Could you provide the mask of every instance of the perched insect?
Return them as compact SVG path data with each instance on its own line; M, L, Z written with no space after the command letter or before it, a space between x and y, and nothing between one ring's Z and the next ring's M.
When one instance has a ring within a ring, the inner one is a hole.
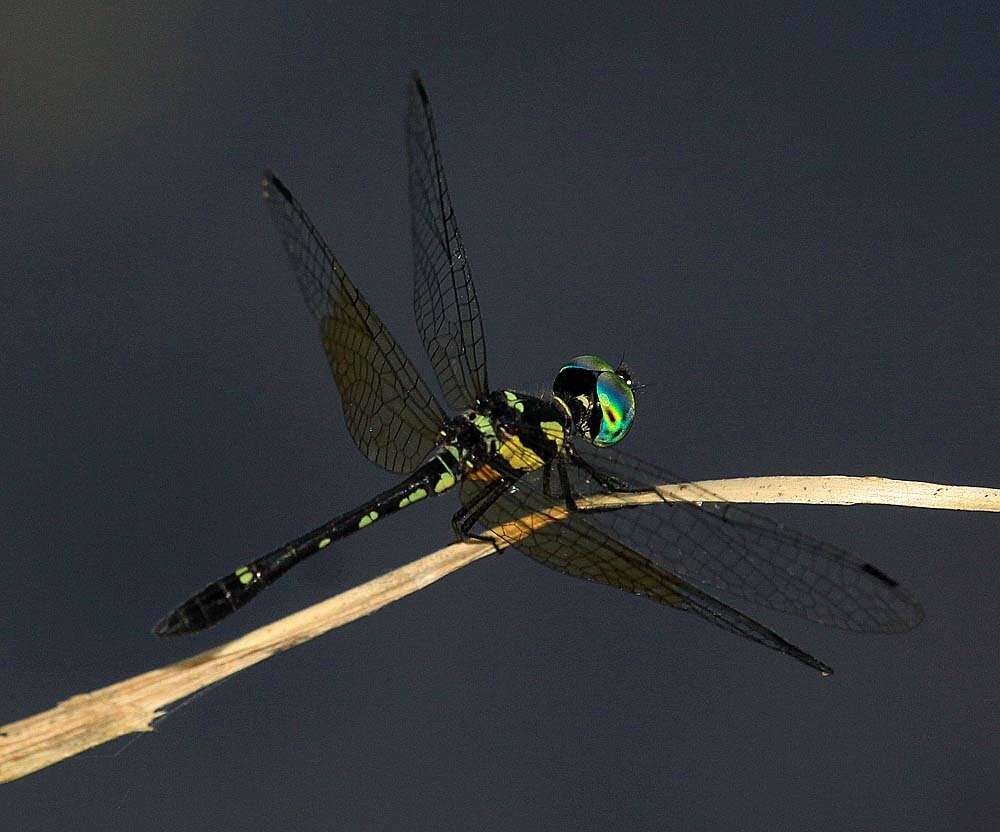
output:
M457 487L462 505L451 522L458 537L482 539L472 531L480 523L537 561L564 574L599 582L693 613L718 626L793 657L827 675L831 668L694 584L719 590L828 625L856 631L902 632L918 624L923 614L917 602L884 572L850 554L745 511L693 485L685 486L684 497L659 489L663 500L642 507L616 508L593 498L649 490L679 479L616 449L635 421L635 400L629 371L593 355L577 356L558 370L549 398L489 388L482 317L445 177L429 98L416 74L410 81L406 130L414 269L414 304L417 326L447 403L456 414L450 416L352 283L289 189L273 173L264 175L263 192L309 309L317 319L352 439L371 461L406 478L395 487L209 585L159 622L153 632L163 636L198 631L223 619L302 560L404 508Z

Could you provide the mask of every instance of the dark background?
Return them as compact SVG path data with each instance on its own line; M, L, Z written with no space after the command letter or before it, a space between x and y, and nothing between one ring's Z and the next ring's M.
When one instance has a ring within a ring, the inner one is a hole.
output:
M0 511L4 536L0 590L1 723L221 642L449 543L450 496L339 544L212 633L186 641L158 642L147 631L160 615L207 581L344 510L392 482L352 447L317 337L259 200L259 170L271 164L306 206L356 281L414 359L427 368L412 321L402 126L406 74L420 67L433 97L450 181L486 316L492 383L542 391L564 358L590 351L627 359L646 389L628 449L697 477L835 472L998 486L996 17L889 5L817 15L812 10L639 5L610 14L580 9L294 4L176 3L139 8L75 3L6 14L2 72L4 216L0 292ZM3 826L20 830L643 829L988 829L999 815L998 516L883 507L786 507L770 514L868 556L924 600L926 623L902 638L854 636L755 608L749 609L837 669L826 681L794 662L651 603L558 576L513 553L487 559L372 616L228 680L161 722L157 733L106 746L2 788Z

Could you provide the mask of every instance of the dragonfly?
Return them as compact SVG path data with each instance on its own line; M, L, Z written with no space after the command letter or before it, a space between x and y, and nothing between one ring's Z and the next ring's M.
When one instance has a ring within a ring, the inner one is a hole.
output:
M238 610L300 562L410 506L457 490L460 505L451 522L456 537L514 547L539 563L566 575L600 583L695 615L727 631L787 655L828 676L832 668L718 597L719 592L833 627L860 632L899 633L918 625L924 613L911 594L877 567L848 552L751 513L682 478L619 449L635 421L637 392L629 369L592 354L576 355L557 371L550 394L537 396L513 389L492 390L489 384L483 318L444 170L435 121L425 85L415 72L410 79L405 127L413 262L413 303L417 327L444 400L435 394L363 297L289 188L269 170L263 176L263 195L306 303L317 322L352 441L371 462L402 477L396 485L294 540L216 580L168 614L153 629L158 636L200 632ZM644 505L623 505L619 498L636 493L660 495Z

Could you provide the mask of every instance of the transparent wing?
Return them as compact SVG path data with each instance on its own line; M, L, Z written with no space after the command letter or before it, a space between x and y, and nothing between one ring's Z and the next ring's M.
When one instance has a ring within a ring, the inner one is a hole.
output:
M923 620L922 608L910 593L876 567L849 552L814 539L720 499L706 490L689 485L681 492L660 489L664 496L683 494L683 502L664 502L640 507L590 514L591 521L612 537L651 554L676 573L700 584L826 625L854 631L893 633L909 630ZM630 490L656 490L656 486L688 482L678 476L618 450L593 448L582 444L574 450L601 478L578 466L568 465L571 490L580 496ZM614 480L611 487L606 484L608 476Z
M455 216L438 146L435 126L427 93L419 76L413 74L409 87L406 133L414 272L414 310L419 331L448 403L454 410L466 409L488 393L485 345L482 320L470 269Z
M395 473L411 473L435 446L445 417L441 407L411 363L353 284L302 208L281 181L268 171L263 179L263 193L309 310L318 319L324 348L340 393L348 430L361 451L375 463Z
M536 470L520 480L491 503L480 518L483 525L499 532L503 539L540 563L563 574L604 584L694 614L727 631L792 657L826 675L832 674L832 669L765 626L697 588L596 526L586 513L568 512L563 504L545 495L540 473ZM467 507L473 505L486 482L470 477L462 482L462 500Z

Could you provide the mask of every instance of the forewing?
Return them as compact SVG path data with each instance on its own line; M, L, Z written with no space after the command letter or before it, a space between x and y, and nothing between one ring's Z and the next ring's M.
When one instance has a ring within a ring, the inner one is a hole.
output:
M435 125L427 93L418 75L414 74L409 85L406 133L414 272L414 309L419 332L449 405L457 410L468 408L488 392L485 345L482 320L470 269L455 216L439 150Z
M563 574L600 583L692 613L723 629L795 658L826 675L832 672L829 667L758 622L688 583L596 526L585 513L568 512L564 504L544 495L539 486L540 474L536 471L524 478L493 502L481 517L482 524L540 563ZM463 503L471 505L483 484L468 478L463 481Z
M376 464L396 473L410 473L436 445L445 418L442 409L416 370L353 284L302 208L279 178L266 172L263 183L264 196L308 307L319 322L324 348L340 394L348 430L361 451Z
M666 501L619 511L593 513L593 521L612 536L651 554L671 570L697 583L823 624L853 631L894 633L909 630L922 620L922 608L909 592L876 567L847 551L817 540L723 500L704 489L687 484L683 490L660 490L664 496L682 496L682 502ZM581 443L576 452L594 468L620 480L614 489L646 491L688 480L618 450L592 448ZM610 490L581 469L571 466L572 489L580 494L606 493Z

